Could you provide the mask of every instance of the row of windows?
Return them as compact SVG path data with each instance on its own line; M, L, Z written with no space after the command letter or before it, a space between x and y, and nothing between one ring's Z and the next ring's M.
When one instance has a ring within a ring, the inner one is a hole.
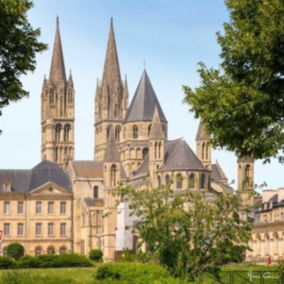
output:
M50 104L55 104L56 102L56 92L51 90L50 93L50 97L49 95L50 100ZM67 93L67 102L70 104L74 103L73 102L73 94L71 89L69 89Z
M132 128L132 138L134 139L138 139L139 135L139 130L137 125L134 125ZM120 141L121 126L116 126L115 129L115 141L118 142ZM109 125L106 130L106 138L108 138L110 134L112 127L113 126ZM149 124L148 129L148 137L150 136L151 126L151 124ZM163 131L165 131L164 126L163 124Z
M69 142L70 140L70 134L71 126L68 124L65 125L63 129L61 125L62 124L57 124L55 127L55 141L57 142L62 141L61 136L62 130L63 132L63 141L65 142Z
M175 187L177 189L182 189L184 186L183 182L184 184L185 179L181 174L177 174L176 176ZM188 187L191 188L195 188L196 179L196 175L193 173L191 173L188 177ZM206 175L203 173L201 173L199 183L200 188L203 189L205 188L206 182ZM165 181L166 185L169 185L171 183L171 179L169 175L166 175L165 177ZM161 178L159 175L157 178L158 183L158 187L162 186L161 185Z
M11 201L5 201L4 204L3 211L6 215L11 213L10 202ZM19 214L23 214L24 212L24 202L22 201L18 201L17 204L17 213ZM42 213L42 201L36 201L35 208L35 213L38 214ZM54 214L54 202L52 201L48 201L47 213L50 214ZM60 214L66 214L66 203L65 201L61 201L60 204Z
M11 224L9 223L4 223L3 230L4 236L10 236L11 232ZM24 224L22 223L18 223L17 226L17 235L19 236L23 236L24 234ZM37 236L41 236L42 234L42 223L36 223L35 230L35 235ZM53 223L48 223L48 235L53 237L55 229L55 224ZM65 236L66 234L66 223L60 223L60 234L61 236Z

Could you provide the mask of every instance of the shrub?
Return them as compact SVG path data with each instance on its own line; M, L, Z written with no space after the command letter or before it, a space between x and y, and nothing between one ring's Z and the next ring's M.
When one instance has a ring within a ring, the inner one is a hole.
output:
M19 243L12 243L8 245L7 250L7 256L8 256L17 260L21 258L24 254L24 247Z
M159 284L164 283L162 284L180 283L180 281L169 276L167 271L163 268L159 266L151 264L132 263L128 263L109 263L99 266L95 275L95 283L128 283L143 284L152 283Z
M39 259L37 257L33 257L28 255L24 256L18 261L18 267L23 268L38 268L40 265Z
M0 260L0 269L5 269L12 268L16 266L15 260L9 257L5 256L2 257L1 255Z
M56 265L52 267L91 267L92 265L91 261L86 257L85 256L73 253L68 254L56 255L53 263Z
M103 253L101 249L94 249L90 250L89 254L89 258L92 260L97 261L97 262L102 261Z

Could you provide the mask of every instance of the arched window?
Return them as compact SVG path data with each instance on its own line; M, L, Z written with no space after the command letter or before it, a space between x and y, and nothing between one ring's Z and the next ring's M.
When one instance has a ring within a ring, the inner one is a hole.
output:
M203 172L200 177L200 188L203 189L205 188L205 175Z
M158 157L160 160L161 157L161 153L162 155L161 150L161 142L159 142L158 147Z
M94 186L93 191L93 198L98 198L98 186Z
M167 174L165 177L165 181L166 185L169 185L170 183L170 176Z
M155 160L157 158L158 154L157 155L158 148L158 144L159 143L155 142L154 148L154 152Z
M158 174L157 179L157 183L159 189L161 186L161 178Z
M202 143L202 160L206 159L205 158L205 150L206 146L205 143Z
M55 102L55 91L51 90L50 95L50 104L54 104Z
M108 139L109 138L111 129L111 125L109 125L106 130L106 138Z
M117 102L115 105L114 113L115 117L118 117L120 113L120 106Z
M209 156L209 143L206 143L206 160L208 160Z
M148 129L148 137L150 137L151 128L151 124L149 124Z
M176 177L176 188L178 189L182 189L183 187L183 180L181 174L177 174Z
M195 187L195 178L194 173L191 173L189 177L189 188L191 189Z
M72 104L73 100L72 90L70 88L68 91L68 103Z
M55 249L54 246L49 246L47 249L47 254L54 254L55 253Z
M133 127L133 139L137 139L138 137L138 128L135 124Z
M58 123L55 127L55 141L58 142L62 139L60 139L61 133L61 125L59 124Z
M70 125L68 124L64 126L64 141L67 142L69 141L70 137L69 138L70 129Z
M120 126L116 126L115 131L115 141L118 142L120 141L120 134L121 130Z
M55 161L58 161L59 159L59 150L57 146L55 149Z
M116 174L117 168L115 164L114 163L111 167L111 176L110 174L111 183L110 181L111 186L116 186Z
M59 253L61 254L65 254L67 252L67 248L65 246L61 246L59 249Z
M38 256L42 254L42 250L41 246L37 246L35 249L35 256Z
M245 167L245 177L248 178L249 178L250 174L250 166L248 163Z
M148 150L149 152L148 148L143 148L142 154L142 158L145 159L145 158L148 154Z

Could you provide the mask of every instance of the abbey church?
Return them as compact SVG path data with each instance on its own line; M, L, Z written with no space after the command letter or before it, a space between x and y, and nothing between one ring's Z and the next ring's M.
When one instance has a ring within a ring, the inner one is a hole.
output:
M135 250L135 238L124 228L134 222L127 214L127 205L121 204L117 207L115 198L112 193L120 181L138 190L147 186L155 188L171 182L174 190L203 190L210 199L223 192L231 192L232 188L228 185L228 181L219 163L212 164L210 139L200 121L196 137L196 153L192 150L184 139L168 140L168 123L146 69L142 74L130 104L126 78L121 78L119 60L114 31L113 21L111 20L102 77L97 83L94 104L94 134L95 138L94 155L87 161L74 160L75 145L74 140L75 100L75 91L72 74L66 74L59 24L57 19L56 31L49 77L44 79L41 96L41 151L42 161L32 169L22 170L0 170L0 230L3 230L3 251L9 243L18 242L24 245L26 253L32 255L55 253L74 252L87 255L92 248L99 248L103 250L105 260L112 260L123 249ZM248 178L253 181L254 162L250 159L238 159L238 188L245 193L250 189L242 188L244 179Z

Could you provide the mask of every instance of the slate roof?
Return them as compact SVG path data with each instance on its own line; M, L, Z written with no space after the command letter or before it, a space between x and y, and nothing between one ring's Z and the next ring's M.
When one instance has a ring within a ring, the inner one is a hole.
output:
M211 167L211 178L217 180L227 180L227 178L222 169L218 161L216 161L216 164L212 164Z
M177 140L167 141L165 147L164 165L158 171L185 170L206 170L198 158L186 142L182 139L175 139ZM139 168L136 172L134 178L140 175L147 173L149 170L149 155L147 155Z
M72 163L76 176L88 178L96 178L103 177L103 162L101 161L73 161Z
M12 191L16 193L27 193L47 183L48 182L52 182L66 189L70 192L72 191L72 187L68 176L66 172L61 168L57 165L48 160L44 160L30 170L0 170L0 185L2 190L3 181L4 182L8 180L12 182L11 183Z
M206 170L199 159L198 158L186 142L182 139L178 139L167 143L165 149L165 161L164 165L160 168L160 171L173 170Z
M152 86L146 70L144 71L141 78L133 98L130 106L126 115L125 121L129 122L130 121L152 121L153 116L155 108L157 107L159 114L159 116L162 122L167 122L166 118L163 112L156 95Z

